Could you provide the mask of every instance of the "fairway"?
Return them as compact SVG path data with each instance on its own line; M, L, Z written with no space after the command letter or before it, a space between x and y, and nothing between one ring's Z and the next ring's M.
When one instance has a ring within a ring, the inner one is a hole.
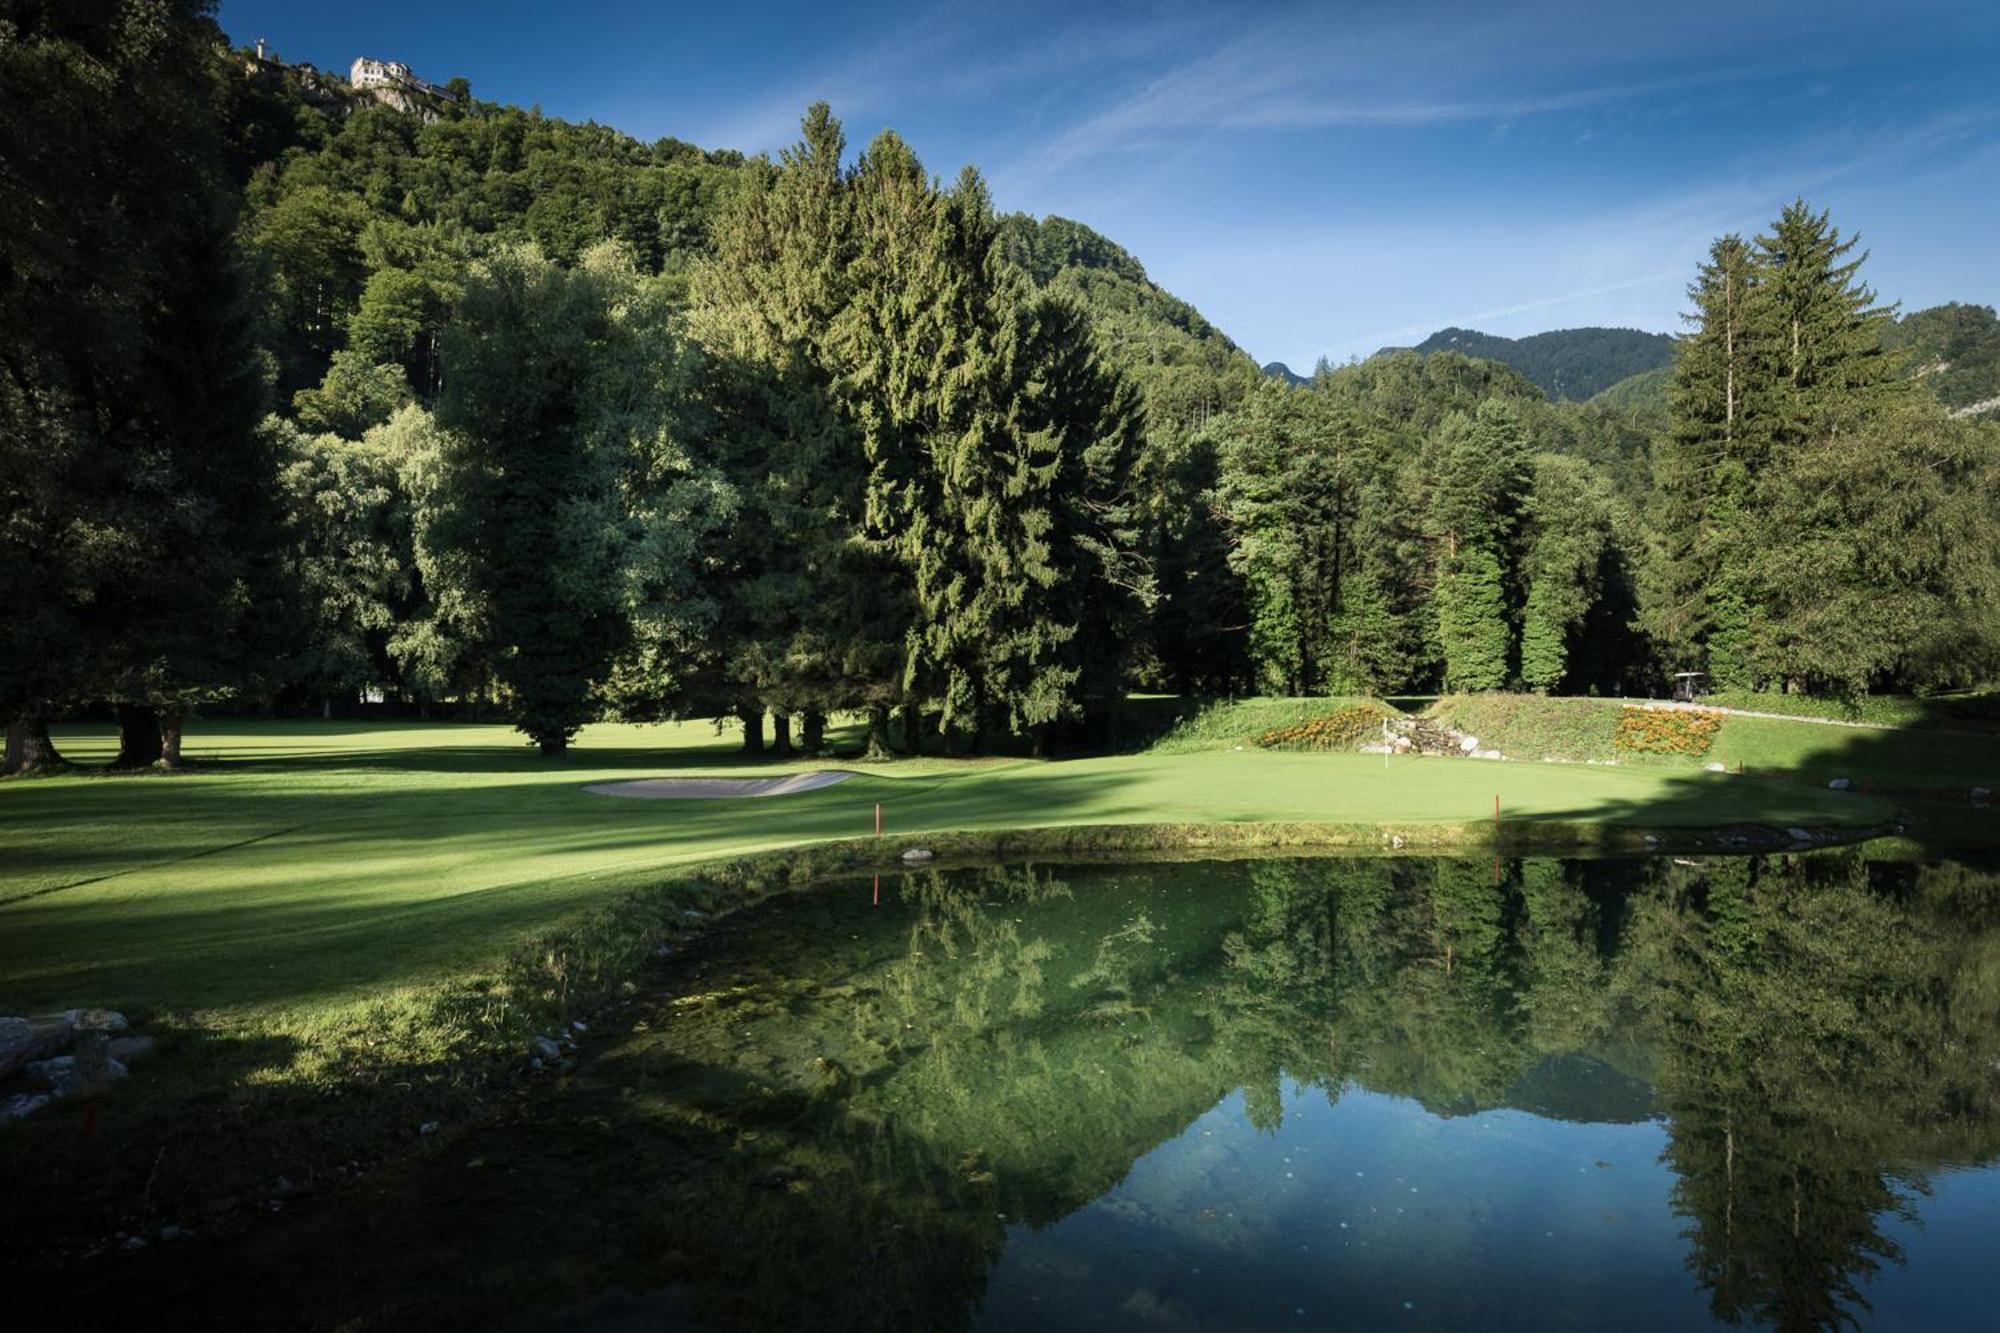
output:
M1471 825L1491 821L1496 795L1507 820L1600 821L1643 827L1871 823L1889 816L1887 802L1785 782L1670 769L1234 751L1123 755L1058 762L907 760L871 767L838 786L757 800L614 800L586 793L586 784L654 776L767 776L825 765L742 764L708 724L586 727L566 763L547 764L502 726L219 722L189 731L188 754L203 767L182 776L69 776L0 786L0 1010L96 1003L180 1012L321 1009L490 963L521 936L677 866L741 853L871 835L878 801L887 833L902 835L1070 825L1272 822L1383 825ZM60 736L66 752L86 763L109 753L110 731L74 728Z

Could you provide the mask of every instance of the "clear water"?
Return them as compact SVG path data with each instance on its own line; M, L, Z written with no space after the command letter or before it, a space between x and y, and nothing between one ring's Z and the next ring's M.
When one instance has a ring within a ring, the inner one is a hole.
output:
M668 981L677 1016L625 1048L634 1084L665 1057L745 1070L759 1087L812 1089L799 1120L771 1129L804 1156L785 1183L807 1272L772 1273L776 1288L701 1303L718 1322L777 1323L812 1310L829 1322L988 1329L1406 1327L1410 1328L1977 1327L1999 1324L2000 1155L2000 879L1958 866L1885 865L1845 856L1643 862L1324 860L952 871L833 887L747 912ZM863 1258L843 1222L875 1232ZM745 1230L788 1225L763 1208ZM716 997L723 978L750 990Z
M1887 863L1851 853L1660 862L1329 859L951 870L856 881L778 897L722 920L606 1025L576 1080L368 1203L337 1243L310 1232L311 1259L370 1264L375 1284L335 1283L323 1321L486 1323L535 1328L1094 1329L1962 1329L2000 1326L2000 874L1963 865ZM252 1260L268 1283L288 1260L267 1242Z

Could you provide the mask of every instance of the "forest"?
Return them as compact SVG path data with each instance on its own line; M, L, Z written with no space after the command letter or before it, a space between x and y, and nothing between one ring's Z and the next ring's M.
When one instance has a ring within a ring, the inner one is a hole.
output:
M10 772L57 765L51 720L115 709L121 767L178 763L181 721L201 708L336 714L365 706L507 719L550 756L594 719L737 718L750 750L820 750L831 715L865 716L871 751L1111 746L1126 694L1660 693L1674 671L1706 671L1718 687L1835 696L1946 691L1990 682L2000 655L2000 343L1990 307L1957 304L1901 318L1869 289L1858 239L1801 198L1754 236L1720 236L1694 273L1670 367L1596 393L1649 355L1643 335L1606 365L1552 342L1544 379L1454 349L1392 351L1297 382L1272 376L1114 243L1076 221L1004 212L974 168L940 178L892 131L856 148L825 104L805 110L797 143L774 159L627 136L457 94L401 110L229 44L200 2L23 9L0 49L0 692Z

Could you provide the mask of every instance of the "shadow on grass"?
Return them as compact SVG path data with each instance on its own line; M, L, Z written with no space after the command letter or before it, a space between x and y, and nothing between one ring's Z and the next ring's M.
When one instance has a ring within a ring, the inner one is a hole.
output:
M1520 824L1591 820L1613 825L1701 828L1724 823L1743 827L1719 831L1740 836L1754 826L1779 830L1813 821L1783 814L1787 801L1805 793L1853 803L1852 823L1880 833L1895 833L1923 855L2000 852L2000 817L1975 790L2000 790L2000 738L1949 729L1957 715L1948 702L1927 708L1924 718L1903 729L1846 727L1749 719L1760 726L1759 741L1736 742L1737 757L1731 757L1732 731L1725 730L1715 752L1732 771L1741 762L1747 772L1676 771L1661 792L1642 800L1609 800L1592 808L1548 811L1519 818ZM1717 821L1717 800L1726 801L1737 812ZM1781 737L1790 747L1780 754L1769 747L1772 737Z

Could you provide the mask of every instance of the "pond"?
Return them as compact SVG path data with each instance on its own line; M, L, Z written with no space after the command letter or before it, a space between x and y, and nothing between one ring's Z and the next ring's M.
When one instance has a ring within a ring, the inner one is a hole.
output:
M1852 850L1803 856L1663 860L1328 859L944 869L833 884L772 899L717 922L587 1041L595 1048L566 1089L534 1097L435 1161L298 1234L326 1277L285 1277L287 1246L267 1238L245 1262L280 1291L324 1289L327 1316L530 1328L1099 1329L1684 1329L1726 1324L1796 1329L1992 1327L2000 1292L2000 874L1970 866L1879 861Z

